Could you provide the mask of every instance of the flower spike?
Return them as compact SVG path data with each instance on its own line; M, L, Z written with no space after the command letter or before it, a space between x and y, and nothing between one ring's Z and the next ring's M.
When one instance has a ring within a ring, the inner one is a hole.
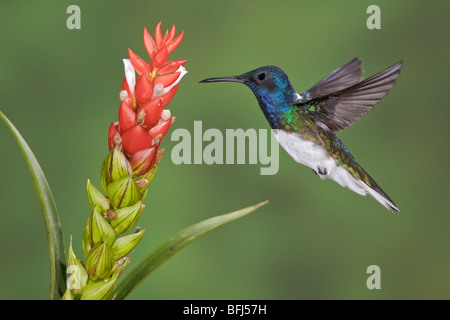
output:
M145 27L143 37L144 46L152 62L146 61L128 48L129 59L123 59L125 76L121 84L119 98L118 121L110 124L108 135L108 146L109 152L102 165L100 177L101 186L106 196L88 180L87 187L88 198L91 208L91 213L82 237L82 246L86 267L78 261L70 246L69 265L73 268L71 275L72 284L67 288L63 299L106 299L113 289L121 272L129 262L129 254L143 237L145 229L128 235L123 235L135 225L145 207L143 203L150 184L155 175L164 150L160 146L175 118L171 116L171 112L165 108L173 98L181 80L187 72L183 66L187 60L168 60L168 56L181 42L183 33L175 37L175 26L161 35L161 21L156 25L154 38Z

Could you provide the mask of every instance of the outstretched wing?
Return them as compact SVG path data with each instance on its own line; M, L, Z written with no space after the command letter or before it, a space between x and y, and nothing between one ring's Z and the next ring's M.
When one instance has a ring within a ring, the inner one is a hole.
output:
M326 126L329 130L334 131L344 130L353 124L359 118L375 107L395 84L396 80L400 74L400 70L402 66L402 62L400 61L387 69L369 78L336 92L314 98L312 94L308 99L295 104L301 113L308 113L314 117L315 121ZM316 88L313 92L319 92L320 90Z
M362 62L359 58L355 58L349 62L341 67L335 70L324 78L311 88L300 95L305 99L308 100L319 98L344 89L349 87L361 81L362 71L361 64L362 66Z

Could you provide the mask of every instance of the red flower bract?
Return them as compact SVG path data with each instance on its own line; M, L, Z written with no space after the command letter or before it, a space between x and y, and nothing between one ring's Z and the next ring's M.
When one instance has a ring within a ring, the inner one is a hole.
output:
M128 51L130 60L124 59L125 69L125 77L122 83L122 90L120 94L121 102L117 122L111 124L108 135L108 145L110 150L116 146L120 147L125 154L131 165L135 176L142 176L151 169L159 159L162 153L158 157L158 151L161 141L168 131L175 118L170 116L170 111L164 111L164 107L172 100L178 88L178 84L186 72L183 66L187 60L167 60L169 55L182 42L183 32L175 37L176 30L174 25L171 30L166 30L164 37L161 32L161 21L156 25L154 39L144 27L143 39L145 48L152 62L145 61L130 49Z

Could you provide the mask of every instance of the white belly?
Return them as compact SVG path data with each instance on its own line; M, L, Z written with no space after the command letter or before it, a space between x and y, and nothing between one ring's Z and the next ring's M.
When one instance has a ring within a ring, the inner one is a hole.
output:
M274 129L273 132L279 143L295 161L311 168L323 179L325 178L329 178L335 181L344 187L346 187L359 194L364 195L367 193L366 186L363 182L357 179L348 172L345 168L338 166L336 162L324 148L312 141L302 138L300 133L294 132L287 132L282 130Z
M282 130L274 129L273 132L280 145L282 146L295 161L311 168L317 172L319 167L325 169L327 173L332 172L337 166L334 160L323 147L312 141L303 139L299 133L295 132L287 132Z

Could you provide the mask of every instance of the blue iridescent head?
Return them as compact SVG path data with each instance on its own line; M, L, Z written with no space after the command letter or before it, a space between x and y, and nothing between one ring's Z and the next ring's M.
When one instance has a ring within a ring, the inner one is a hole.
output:
M288 110L291 104L295 99L295 92L285 72L279 68L274 66L265 66L253 70L238 76L224 77L219 77L202 80L201 83L216 82L234 82L243 83L252 90L258 101L260 106L268 121L272 124L276 122L276 118Z

